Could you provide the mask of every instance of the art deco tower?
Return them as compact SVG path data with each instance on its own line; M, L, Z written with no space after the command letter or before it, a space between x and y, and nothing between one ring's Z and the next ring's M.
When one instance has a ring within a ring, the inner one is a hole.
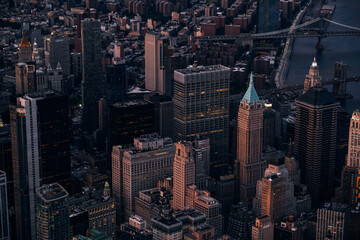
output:
M306 77L304 83L304 85L303 94L307 92L310 88L317 86L321 86L321 82L322 78L319 73L319 68L316 61L316 59L315 57L311 66L310 65L309 73Z
M353 112L352 117L350 121L349 136L348 150L347 161L346 165L350 167L353 167L360 168L360 110L358 109Z
M180 209L181 210L185 208L185 190L187 185L195 184L195 162L193 158L193 153L192 144L189 142L181 142L176 144L176 149L174 161L174 165L173 176L174 180L173 201L173 208L176 210Z
M26 36L25 32L24 31L23 37L19 46L19 62L24 62L24 63L28 62L32 60L32 49L31 45Z
M262 105L254 87L253 76L251 73L249 86L240 104L238 114L237 150L237 158L235 162L235 172L238 186L237 189L240 200L248 205L252 205L252 200L256 193L256 182L261 179L264 173L266 166L266 162L262 158L263 130L263 105Z

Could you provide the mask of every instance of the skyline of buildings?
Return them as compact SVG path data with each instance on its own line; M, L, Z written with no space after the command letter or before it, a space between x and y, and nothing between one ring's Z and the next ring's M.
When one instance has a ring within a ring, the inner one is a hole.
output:
M159 0L155 2L140 0L114 1L109 0L1 2L0 55L0 239L144 240L157 239L202 240L319 239L355 240L360 238L360 113L357 92L357 61L349 58L357 53L357 45L350 54L333 56L333 52L346 51L347 43L340 50L321 38L346 36L354 40L360 33L354 25L351 32L328 32L337 23L340 30L349 24L332 18L336 3L305 0L271 0L257 1L243 0L189 1ZM317 52L310 57L308 52L295 38L313 36L320 33L316 46ZM336 4L336 15L347 4ZM299 48L304 57L303 62L299 62Z

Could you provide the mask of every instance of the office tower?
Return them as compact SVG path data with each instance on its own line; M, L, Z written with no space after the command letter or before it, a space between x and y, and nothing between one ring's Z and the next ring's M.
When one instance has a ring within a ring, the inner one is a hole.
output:
M258 27L257 32L259 33L275 31L279 29L279 19L280 21L279 14L279 1L275 0L266 0L262 1L257 1L258 5L258 15L257 13L258 19Z
M125 102L120 102L109 106L109 117L110 145L120 145L131 144L134 138L144 134L148 134L153 133L155 129L154 116L154 104L140 99L135 99L133 100L129 100Z
M152 232L146 228L146 221L142 218L141 217L136 215L132 215L129 219L129 222L121 225L121 231L120 238L124 240L134 240L132 239L141 240L151 240L153 239L152 234Z
M127 150L123 153L122 164L123 175L122 179L123 191L123 199L126 219L134 212L135 198L140 191L156 187L159 180L164 177L172 175L175 148L171 139L167 138L162 138L157 134L150 134L146 135L143 135L138 138L134 138L134 148Z
M244 96L239 105L238 118L237 145L237 157L235 163L235 174L237 181L237 194L239 194L240 200L249 206L251 206L253 197L256 195L256 182L262 178L266 165L266 160L262 160L263 128L263 106L255 90L253 80L253 76L251 73L249 86Z
M301 171L299 166L299 162L297 160L294 155L294 143L291 141L288 146L288 150L285 157L285 166L288 171L289 175L289 177L294 184L294 185L298 185L300 184L301 176Z
M65 35L61 36L58 34L50 34L52 35L46 37L44 42L45 60L45 64L47 67L50 63L50 65L53 69L57 68L57 67L60 62L61 68L62 66L63 75L67 77L70 76L71 72L70 59L70 47L69 38Z
M273 239L274 231L274 226L269 216L262 216L258 218L256 218L254 227L253 225L252 228L252 240L271 240Z
M204 195L200 195L196 197L194 204L194 208L199 211L205 214L206 216L206 221L209 225L214 227L215 231L214 235L216 239L222 236L223 232L223 217L221 214L221 205L215 198L208 196ZM174 195L175 197L175 193L174 191Z
M265 106L263 114L263 147L266 148L267 146L274 147L275 145L275 127L276 113L274 109L272 108L272 104L265 104Z
M152 91L156 91L160 93L165 94L170 96L171 90L173 87L171 83L171 76L170 69L165 66L169 53L168 54L169 40L167 37L163 37L157 33L146 33L145 38L145 88Z
M32 61L32 47L26 36L25 32L24 31L23 36L21 42L19 45L19 62L28 62Z
M10 240L10 234L8 209L8 204L7 185L7 181L6 174L5 172L0 170L0 239L5 240Z
M82 56L81 52L71 52L70 56L71 66L71 74L74 75L75 82L79 82L80 79L81 81L82 75Z
M206 137L210 139L210 175L217 178L226 172L227 168L229 141L229 91L231 70L224 66L216 65L210 66L191 66L187 69L177 70L174 73L174 137L175 141L193 141L198 134L201 137Z
M68 206L68 194L64 188L58 183L54 183L52 184L48 184L36 189L37 203L36 223L37 239L42 240L47 240L51 239L54 240L69 239L70 237L69 211Z
M44 69L39 69L37 70L36 71L36 91L39 91L50 88L49 87L48 77L47 74L42 70Z
M34 239L35 233L35 189L39 188L41 184L48 184L54 182L58 182L64 185L68 189L70 189L70 178L71 174L70 165L70 135L68 109L68 99L66 95L49 91L28 94L17 99L17 105L10 108L12 147L12 152L14 176L15 205L16 213L17 229L24 229L20 234L19 239L27 239L27 237Z
M275 222L279 220L283 217L296 213L296 199L294 196L294 185L288 175L288 172L284 164L284 156L278 159L271 158L270 163L268 167L265 172L264 176L261 181L258 181L257 188L257 194L254 200L254 210L262 216L269 216L271 220Z
M123 185L122 176L123 178L122 162L123 154L125 150L120 146L113 146L111 156L112 165L111 163L112 175L112 192L115 199L116 211L116 216L117 226L120 226L121 223L123 218L122 219L121 213L123 213L123 204L122 197L123 189Z
M304 95L310 88L317 87L321 87L321 83L322 79L321 75L319 73L319 68L316 61L316 59L315 57L311 66L310 65L309 73L306 77L304 82L304 86L303 93Z
M163 95L158 94L160 93L152 93L154 94L149 94L144 96L144 100L154 104L155 112L154 120L155 126L155 132L159 133L161 137L168 137L173 138L173 127L174 121L173 123L174 111L174 103L173 99L169 96Z
M337 113L339 104L326 89L320 88L312 88L296 100L296 115L295 138L295 145L294 150L297 160L300 164L302 182L307 186L312 199L312 207L318 207L320 203L325 200L330 199L333 195L333 181L335 162L337 127Z
M341 186L340 197L342 202L350 204L355 204L359 202L360 202L360 169L355 167L345 166L342 172Z
M343 240L348 239L348 227L349 223L350 213L348 205L334 202L330 203L329 202L324 204L325 205L317 210L316 238L318 240L325 240L329 239L336 240Z
M346 97L347 95L346 89L347 83L346 85L347 71L347 66L345 63L341 62L336 62L335 64L334 77L335 81L333 87L333 92L336 97Z
M109 104L114 104L121 101L125 101L126 97L127 89L128 86L126 68L126 62L124 61L119 61L115 62L111 65L106 66L106 75L107 93Z
M178 210L182 210L186 207L185 200L185 191L187 186L190 185L195 184L195 161L194 163L192 144L189 142L180 142L175 144L176 148L173 169L174 188L173 193L173 209Z
M254 226L255 220L255 215L256 214L251 211L249 211L247 207L242 203L238 204L240 205L232 205L231 207L228 225L227 230L227 234L233 238L236 239L243 239L247 240L251 239L252 229L253 224Z
M156 217L151 220L152 222L153 239L156 240L181 240L183 239L183 235L182 222L171 217Z
M64 92L63 74L63 71L59 61L55 69L52 68L50 64L48 64L47 71L49 84L49 88L55 90L59 92Z
M83 67L82 76L82 130L92 134L92 132L96 130L98 126L98 101L102 95L103 79L101 65L101 38L100 21L88 18L81 22L82 60L82 69Z
M360 153L359 155L360 149L360 110L358 109L353 112L350 122L349 133L348 150L346 166L354 167L356 168L360 168Z
M20 62L15 65L16 85L16 93L17 95L21 95L30 92L34 90L36 78L36 70L35 65L31 63L27 64L27 63Z
M209 180L210 170L209 166L210 160L210 141L208 138L202 139L198 136L193 143L193 153L195 164L195 185L200 189L207 189L208 185L207 181Z

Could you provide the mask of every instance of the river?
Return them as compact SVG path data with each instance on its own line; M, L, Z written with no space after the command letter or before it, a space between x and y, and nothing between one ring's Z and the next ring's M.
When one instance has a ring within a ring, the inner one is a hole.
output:
M324 79L332 78L334 73L334 62L342 61L347 64L347 76L350 77L355 75L360 76L360 37L329 37L322 40L324 50L320 52L314 48L318 38L300 38L295 40L291 57L290 58L290 66L287 77L287 82L289 86L304 82L305 76L308 72L311 64L314 57L316 57L320 69L320 73ZM329 4L336 4L336 9L333 15L332 20L349 26L360 27L360 0L339 0L337 1L329 1ZM347 83L347 92L352 94L353 98L341 101L342 106L350 113L360 106L360 82ZM346 31L346 29L330 23L328 30L333 30ZM332 87L328 87L332 92Z

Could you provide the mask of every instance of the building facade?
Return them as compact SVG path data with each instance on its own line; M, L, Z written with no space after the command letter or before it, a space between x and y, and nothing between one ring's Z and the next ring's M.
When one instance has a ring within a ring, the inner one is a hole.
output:
M360 168L360 110L358 109L353 112L350 122L349 133L348 152L346 166Z
M201 137L206 137L210 139L210 175L214 177L218 177L226 172L227 166L229 142L228 136L229 134L229 96L230 78L231 72L229 68L219 65L213 65L211 66L191 66L186 69L178 70L174 71L174 140L179 141L183 140L188 141L193 141L198 134Z
M314 60L311 66L310 65L309 73L306 77L304 83L304 85L303 94L307 92L310 88L315 87L320 87L322 78L320 74L319 73L319 68L317 64L315 57Z
M256 184L258 180L260 180L264 173L266 166L266 161L262 159L263 143L263 106L255 90L253 80L253 76L251 73L249 86L240 104L238 114L237 148L237 154L235 164L235 174L237 182L237 195L240 200L249 206L252 206L252 200L256 194Z
M0 170L0 239L5 240L10 240L10 225L8 211L8 204L7 183L6 173Z

